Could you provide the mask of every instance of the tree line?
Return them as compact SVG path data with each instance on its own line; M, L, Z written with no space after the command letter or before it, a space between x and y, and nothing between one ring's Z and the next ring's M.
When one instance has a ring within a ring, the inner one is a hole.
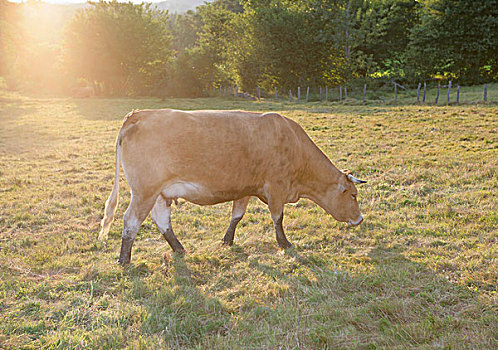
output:
M60 89L67 91L71 86L90 85L101 95L201 96L214 87L238 85L242 91L255 91L256 87L269 90L276 86L283 89L293 89L297 86L333 86L361 81L381 84L387 81L415 83L428 79L451 79L462 84L474 84L498 80L498 1L490 0L221 0L206 3L184 14L170 14L149 4L119 3L115 1L93 2L71 14L62 14L64 8L52 9L45 23L27 10L31 6L40 8L41 3L14 4L0 0L0 73L11 87L33 86L42 89Z

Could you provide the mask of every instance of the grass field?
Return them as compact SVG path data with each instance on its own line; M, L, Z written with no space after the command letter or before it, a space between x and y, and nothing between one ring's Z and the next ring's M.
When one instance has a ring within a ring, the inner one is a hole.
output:
M495 349L498 345L498 306L497 302L498 228L498 109L497 105L426 106L404 105L304 105L224 99L171 100L137 99L56 99L27 97L1 90L0 101L0 349L116 349L120 348L269 349ZM133 108L193 108L275 110L299 122L337 167L352 169L356 176L369 182L359 187L359 201L366 221L358 228L348 228L305 199L285 209L284 227L294 247L286 251L278 250L268 209L253 198L230 249L220 244L229 220L229 204L201 207L183 202L173 209L173 227L188 253L184 257L174 255L151 221L147 218L135 242L131 265L124 268L115 263L119 253L122 216L129 201L129 192L123 174L117 216L106 243L96 241L105 200L111 191L114 171L114 142L124 115Z

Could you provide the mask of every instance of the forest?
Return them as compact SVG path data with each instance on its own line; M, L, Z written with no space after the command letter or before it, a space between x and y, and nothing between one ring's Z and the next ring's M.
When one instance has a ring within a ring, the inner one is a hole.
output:
M98 96L130 96L195 97L202 96L221 86L238 86L241 91L254 92L257 87L268 92L275 87L284 90L304 86L336 86L340 84L369 84L378 86L392 81L409 86L426 81L453 81L464 86L498 81L498 1L492 0L253 0L218 0L204 4L184 13L169 13L147 3L138 4L109 1L90 2L77 8L31 1L19 4L0 0L0 73L9 89L41 92L56 95L69 95L76 87L91 86Z

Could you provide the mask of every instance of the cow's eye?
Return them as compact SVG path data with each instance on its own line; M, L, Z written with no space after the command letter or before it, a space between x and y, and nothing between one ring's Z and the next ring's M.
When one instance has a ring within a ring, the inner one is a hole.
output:
M356 194L352 194L352 198L355 199L357 198L357 195Z

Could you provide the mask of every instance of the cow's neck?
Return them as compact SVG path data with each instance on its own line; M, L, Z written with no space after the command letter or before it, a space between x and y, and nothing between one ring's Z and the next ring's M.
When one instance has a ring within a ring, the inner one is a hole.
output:
M317 147L317 151L310 160L307 171L301 182L302 186L302 197L310 199L325 209L327 205L326 194L329 188L338 184L339 178L342 174L321 151Z

